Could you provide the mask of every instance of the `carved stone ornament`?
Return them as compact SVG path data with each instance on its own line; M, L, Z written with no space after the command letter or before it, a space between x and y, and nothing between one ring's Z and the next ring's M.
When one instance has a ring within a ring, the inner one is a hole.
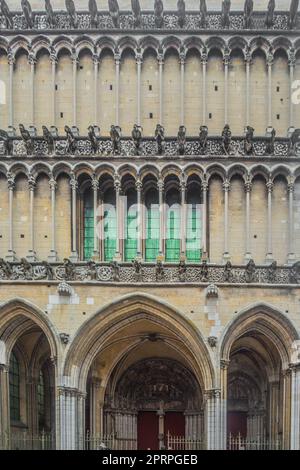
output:
M208 343L211 348L215 348L217 346L218 338L214 336L209 336L207 339Z
M217 286L214 284L210 284L206 289L206 297L209 298L218 298L219 294L219 292Z
M59 334L61 342L66 345L67 344L69 343L70 335L66 333L61 333Z
M73 294L73 290L72 288L67 282L63 281L58 284L57 290L59 294L59 295L69 297Z

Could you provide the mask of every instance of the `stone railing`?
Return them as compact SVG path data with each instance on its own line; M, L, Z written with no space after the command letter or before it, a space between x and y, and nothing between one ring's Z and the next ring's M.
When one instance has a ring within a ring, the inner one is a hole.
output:
M143 12L141 16L141 26L135 26L132 13L124 11L119 14L119 26L114 26L111 16L108 12L98 12L97 27L91 25L91 15L87 12L77 12L77 19L78 23L76 29L81 30L125 30L123 31L138 30L148 31L157 30L162 31L187 30L191 31L204 30L223 30L225 29L222 23L222 13L214 11L208 12L204 26L201 25L201 17L199 12L186 12L185 19L181 28L178 19L178 13L175 11L165 11L163 19L163 26L159 29L155 23L155 17L153 12ZM71 20L67 12L57 11L55 14L54 26L50 25L46 13L40 12L34 12L33 27L29 28L24 16L21 12L11 12L12 26L12 30L47 30L52 29L65 31L74 30ZM280 11L274 13L274 20L273 25L268 29L284 31L290 29L288 25L289 13ZM238 31L245 29L244 22L244 16L242 12L231 11L230 18L229 30ZM266 12L253 12L251 29L256 30L267 30L265 22ZM4 16L0 16L0 30L6 30L9 26ZM299 12L295 29L300 29Z
M173 283L198 283L217 284L221 283L236 284L300 284L300 262L290 266L277 266L275 262L268 266L232 266L228 263L224 265L192 264L169 264L140 263L136 264L112 262L108 263L84 262L72 263L68 261L64 263L54 263L40 262L30 263L25 261L9 263L1 261L0 266L0 281L57 281L61 283L88 281L103 283L122 283L126 284L139 283L160 283L164 284ZM62 291L67 293L68 289Z
M172 157L177 155L192 156L227 156L240 158L241 156L260 157L266 156L279 157L300 157L300 142L291 149L290 142L288 138L276 138L274 144L274 148L270 151L270 145L267 139L263 137L256 137L253 141L253 150L249 152L245 150L245 140L241 137L233 137L230 145L228 151L225 152L221 137L209 137L207 143L203 148L198 137L187 137L184 146L184 151L180 150L178 142L176 137L166 138L162 146L162 151L159 151L158 146L154 138L143 138L143 139L138 151L133 140L128 137L121 138L119 151L114 151L111 139L104 137L97 138L97 151L95 151L91 142L87 137L76 137L70 150L67 138L61 137L55 138L51 145L41 137L32 137L31 145L26 145L25 141L18 137L12 137L8 141L0 139L0 158L21 157L64 157L89 156L102 157L121 156L128 157L145 156L153 157L157 156Z

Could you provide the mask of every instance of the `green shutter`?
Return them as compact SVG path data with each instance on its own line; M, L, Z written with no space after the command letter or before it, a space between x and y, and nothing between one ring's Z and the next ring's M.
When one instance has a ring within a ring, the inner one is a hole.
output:
M165 260L168 262L178 262L180 259L180 204L175 204L168 209L167 218L167 227Z
M116 251L116 212L114 207L113 207L104 211L104 261L112 261L115 255Z
M159 253L159 247L160 225L160 218L159 207L157 204L153 204L147 209L146 228L145 254L145 261L150 262L156 261L157 257Z
M93 199L91 191L86 191L84 198L84 260L92 259L94 248L94 218Z
M187 222L186 245L186 255L187 261L194 262L200 262L202 254L201 247L201 214L199 210L197 212L197 206L199 209L199 205L193 204L188 204L187 217Z
M130 261L136 258L137 252L137 207L135 203L133 206L129 207L127 212L126 227L125 226L126 234L124 247L125 249L125 261Z

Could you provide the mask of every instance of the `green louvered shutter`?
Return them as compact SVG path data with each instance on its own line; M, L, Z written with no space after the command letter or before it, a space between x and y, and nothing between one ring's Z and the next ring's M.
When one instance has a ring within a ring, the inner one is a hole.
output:
M147 209L146 228L145 255L145 260L148 262L155 262L159 253L159 246L160 226L160 222L159 205L153 204Z
M189 204L187 212L187 222L186 245L186 255L187 261L193 262L197 262L201 261L202 252L201 251L201 214L199 210L199 205L195 204Z
M86 191L84 198L84 260L88 260L92 258L94 249L94 218L93 199L91 191Z
M137 208L136 204L135 204L128 208L126 222L125 230L126 230L125 244L124 249L125 247L125 261L130 261L136 258L137 252Z
M104 261L112 261L115 255L116 249L116 216L115 207L108 208L104 212Z
M168 209L167 224L167 232L166 247L165 260L168 262L178 262L180 259L180 204L175 204L170 208Z

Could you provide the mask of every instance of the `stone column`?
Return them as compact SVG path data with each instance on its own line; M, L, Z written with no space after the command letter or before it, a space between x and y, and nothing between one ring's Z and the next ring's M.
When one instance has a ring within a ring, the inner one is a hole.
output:
M56 198L56 190L57 184L53 176L51 176L49 181L51 196L51 248L50 253L48 257L48 261L51 262L56 262L57 260L56 243L56 222L55 218Z
M251 59L251 55L249 50L248 49L245 53L246 74L246 126L250 125L250 71Z
M230 261L230 256L228 248L228 210L229 206L228 197L230 189L230 183L228 179L226 179L223 184L224 196L224 251L223 260L225 264L229 259Z
M137 74L137 125L140 126L141 124L141 73L142 61L143 59L141 51L137 51L136 54Z
M93 98L94 102L94 124L96 125L98 121L98 95L99 97L98 88L98 73L99 59L97 55L98 54L93 54L94 75L94 94Z
M9 435L10 431L9 412L9 370L7 364L0 364L0 391L1 389L0 398L0 430L1 428L0 437L0 449L8 449Z
M287 259L288 264L294 264L296 260L295 258L294 245L294 196L295 182L295 178L291 176L288 181L289 206L289 246L288 261Z
M73 68L73 125L77 127L77 71L78 59L76 51L74 50L71 57L72 58Z
M268 75L268 126L272 127L272 68L274 57L272 51L269 51L267 59Z
M300 363L292 364L291 369L292 367L291 378L291 446L291 450L300 450Z
M266 186L267 186L268 198L268 249L266 257L266 262L269 263L273 261L272 244L272 194L274 186L273 180L269 179Z
M142 187L142 181L139 179L137 179L135 184L137 193L137 225L138 229L137 236L137 256L138 258L142 258L142 239L143 235L142 224L142 205L141 201Z
M228 369L230 361L223 359L220 363L220 385L221 389L220 408L220 449L226 450L227 446L227 389Z
M203 207L203 218L202 216L203 224L203 228L202 232L203 240L203 256L202 254L203 259L207 260L208 256L207 249L207 199L208 183L206 179L202 181L202 187Z
M84 439L85 439L84 413L85 409L85 395L76 389L65 387L58 387L58 420L57 445L60 450L72 450L83 449L85 445Z
M293 88L294 76L296 61L295 53L295 49L291 48L288 55L289 57L288 63L289 67L290 85L290 107L289 126L293 127L294 123L294 106L292 100Z
M290 449L291 445L291 429L292 431L291 422L292 418L291 414L292 396L292 370L290 366L288 369L282 371L283 383L282 387L283 389L282 397L281 412L283 417L282 438L282 449L286 450ZM295 406L295 401L293 406Z
M115 111L115 117L116 125L119 125L119 87L120 67L120 62L121 56L119 52L114 53L115 63Z
M251 211L250 206L250 198L252 186L252 182L250 177L248 176L246 179L245 183L246 203L246 244L245 263L247 263L252 257L251 253L250 232L250 215Z
M56 68L58 60L56 53L53 49L50 53L50 57L52 73L52 78L51 103L52 101L51 110L51 120L54 127L56 124Z
M205 427L206 449L209 450L216 450L220 449L220 411L220 398L221 394L219 389L214 389L205 391Z
M228 72L230 61L230 50L226 48L224 52L224 56L223 60L224 66L224 86L225 88L224 93L225 97L224 108L224 124L228 124Z
M90 428L89 430L92 437L100 436L100 422L99 411L100 413L99 406L100 402L99 391L101 387L101 380L97 377L93 377L90 384Z
M71 254L70 259L73 263L78 261L77 242L77 198L77 193L78 183L76 178L74 174L71 175L70 183L72 195L72 250Z
M15 58L12 52L10 50L8 53L9 74L9 95L8 99L9 103L9 125L12 126L14 125L14 121L13 94L13 80L14 68Z
M160 224L160 229L159 234L160 232L159 247L159 256L163 258L165 251L164 246L165 234L164 223L165 215L164 211L165 207L164 202L164 182L161 177L158 181L159 200L159 204Z
M36 377L28 377L26 391L27 412L28 422L28 427L29 433L32 433L34 435L38 434L39 429L38 410L38 399L37 395L38 381Z
M207 59L208 59L206 50L203 50L202 53L201 57L202 67L202 100L203 112L202 121L203 125L206 125L206 77L207 63Z
M9 197L9 247L8 252L6 256L6 260L11 262L15 261L16 257L16 254L14 250L13 243L13 194L15 186L15 181L14 177L15 176L10 173L7 174L7 178Z
M116 247L115 260L120 261L121 259L121 238L122 230L121 225L122 221L121 214L122 214L120 197L121 185L120 179L118 175L114 175L114 185L116 196Z
M94 242L93 259L98 260L99 260L99 242L97 226L98 201L98 196L99 182L95 175L94 175L92 179L93 199L93 211L94 231Z
M34 99L34 87L35 67L36 59L32 53L31 52L28 56L28 62L30 66L30 118L31 116L30 122L33 127L34 125L35 120L34 111L35 106Z
M184 126L185 120L185 111L184 107L185 101L185 61L186 56L185 51L181 51L179 55L180 71L180 78L181 76L180 85L180 125Z
M162 405L161 403L160 408L157 412L158 417L159 421L159 428L158 432L159 432L158 438L159 442L159 449L161 450L165 449L164 436L164 419L165 413L163 409L163 403Z
M163 124L163 66L164 62L163 58L163 54L159 53L157 57L158 58L159 72L159 121L162 126Z
M181 257L185 259L186 253L186 184L185 177L183 176L180 183L181 195L181 218L180 243L180 249Z
M270 381L269 386L269 436L271 443L271 445L275 445L278 439L279 423L279 417L280 395L280 385L279 380L274 379L276 380ZM260 438L264 437L260 433Z
M27 257L26 257L29 262L33 262L36 261L36 254L34 248L34 193L36 185L36 181L34 176L31 173L28 177L29 194L30 204L29 212L30 228L30 246Z

